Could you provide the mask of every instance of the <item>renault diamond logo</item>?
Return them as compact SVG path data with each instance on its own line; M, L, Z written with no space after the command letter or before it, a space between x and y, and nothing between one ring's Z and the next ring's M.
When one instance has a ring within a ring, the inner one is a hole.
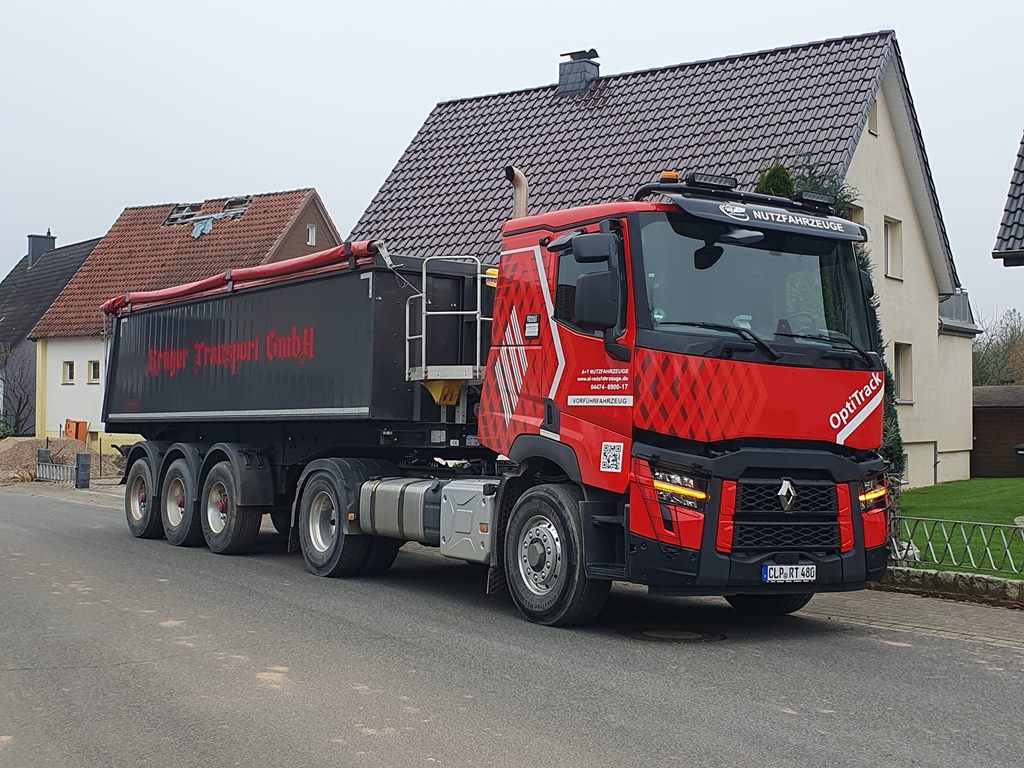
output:
M791 480L787 478L783 480L777 494L781 504L783 511L789 511L797 495Z

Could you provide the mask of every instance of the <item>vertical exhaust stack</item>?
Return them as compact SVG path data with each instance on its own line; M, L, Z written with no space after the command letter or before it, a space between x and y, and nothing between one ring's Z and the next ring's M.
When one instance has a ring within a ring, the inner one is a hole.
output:
M506 178L510 181L513 186L513 205L512 218L520 218L528 215L528 206L529 186L526 178L522 171L514 166L509 165L505 169Z

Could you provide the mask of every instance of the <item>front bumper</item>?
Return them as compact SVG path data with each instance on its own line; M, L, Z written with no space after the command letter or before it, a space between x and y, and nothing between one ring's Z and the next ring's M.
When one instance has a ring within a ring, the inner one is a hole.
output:
M716 543L719 525L719 504L723 481L737 481L752 475L761 476L777 472L780 478L801 472L828 478L837 485L853 483L881 467L880 460L857 461L823 450L772 448L741 449L711 459L635 442L632 455L637 458L674 466L698 469L711 477L711 500L705 509L699 549L676 546L635 533L629 522L630 509L626 508L625 580L649 586L654 590L679 594L703 594L815 592L861 589L868 582L880 579L884 573L888 556L887 545L865 547L861 512L855 505L852 516L853 544L847 551L734 551L724 552ZM762 581L762 566L766 564L815 564L817 576L814 583L767 584Z

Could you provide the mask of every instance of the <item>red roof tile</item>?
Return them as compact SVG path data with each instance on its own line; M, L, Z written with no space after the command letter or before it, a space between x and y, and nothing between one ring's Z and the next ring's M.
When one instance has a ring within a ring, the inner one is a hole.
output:
M163 225L175 204L126 208L32 331L30 338L97 336L103 331L103 316L100 306L107 299L130 290L150 290L168 287L208 276L222 270L254 266L270 261L274 250L304 206L316 193L310 189L254 195L245 211L239 217L215 220L209 232L193 239L191 223ZM221 213L229 197L204 201L197 216Z

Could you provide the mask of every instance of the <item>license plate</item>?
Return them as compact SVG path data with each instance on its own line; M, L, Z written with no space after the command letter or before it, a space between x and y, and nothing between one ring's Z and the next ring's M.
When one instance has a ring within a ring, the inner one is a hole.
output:
M762 581L768 583L787 583L814 582L816 578L816 565L779 565L763 564L762 569Z

